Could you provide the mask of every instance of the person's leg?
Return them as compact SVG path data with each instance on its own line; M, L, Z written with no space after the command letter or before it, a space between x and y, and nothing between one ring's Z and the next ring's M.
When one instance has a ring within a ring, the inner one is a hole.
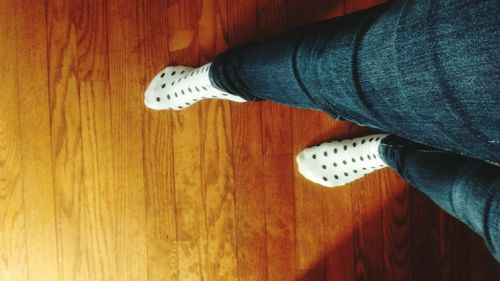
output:
M238 46L218 56L213 63L210 70L211 79L218 88L250 100L265 99L301 108L320 109L335 118L346 119L358 124L380 129L415 141L500 165L500 106L499 33L498 0L477 1L455 0L429 1L396 1L348 16L324 21L296 28L264 41Z
M296 159L299 172L308 180L327 187L339 187L362 178L364 175L385 167L389 167L395 170L406 180L429 197L444 210L467 225L484 239L490 250L497 260L500 260L500 167L486 163L482 161L448 152L420 144L393 135L377 134L351 139L329 141L305 149L299 153Z
M500 262L500 167L471 158L451 153L415 143L405 139L392 135L383 139L379 147L379 152L382 160L416 188L425 194L445 211L467 225L484 239L493 256Z

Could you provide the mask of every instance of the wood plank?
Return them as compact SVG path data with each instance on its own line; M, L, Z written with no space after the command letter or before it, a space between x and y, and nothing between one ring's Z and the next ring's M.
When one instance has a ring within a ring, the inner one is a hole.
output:
M387 1L385 0L345 0L345 13L347 14L366 9L383 3Z
M25 219L27 246L27 259L28 274L32 279L43 280L49 281L58 280L58 262L56 235L56 226L54 206L54 191L52 171L51 143L50 128L48 84L48 69L46 39L46 7L44 2L34 2L30 0L16 1L17 9L15 17L17 21L17 77L29 77L29 83L17 83L19 103L19 109L23 114L19 114L19 127L21 140L22 158L22 178L24 190Z
M314 278L321 278L321 280L326 280L326 265L325 261L326 251L323 246L324 236L324 231L323 226L325 211L324 201L322 197L324 190L320 187L307 180L298 173L295 160L294 163L294 179L296 222L296 240L297 270L309 272L315 272ZM292 143L294 156L307 147L319 143L332 136L332 132L328 126L331 121L324 113L295 109L291 110L292 120ZM317 20L318 11L315 9L315 5L308 2L292 0L287 2L287 28L290 29ZM304 274L304 278L308 278L309 274ZM309 125L314 123L314 127ZM321 277L316 276L321 273Z
M202 173L204 189L206 194L205 203L206 221L209 245L208 250L208 280L238 280L236 233L236 214L235 197L234 174L232 165L233 161L232 124L230 102L218 100L207 100L198 104L201 110L201 127ZM227 7L226 1L202 0L201 5L201 12L199 20L199 40L200 64L204 64L211 60L214 56L227 48L222 29L227 23L226 11Z
M231 104L233 127L233 146L234 160L233 164L236 195L238 259L238 280L254 280L263 281L267 280L267 251L265 205L265 198L262 160L262 132L261 107L259 103L247 103L243 104ZM250 1L227 1L227 26L225 27L226 39L231 46L257 40L257 5L256 0Z
M95 0L74 0L70 2L71 8L71 21L75 27L77 39L77 59L78 61L75 74L79 81L106 81L109 79L108 54L108 42L107 38L108 24L107 1Z
M380 172L375 172L365 176L364 180L352 183L353 193L352 201L353 207L353 213L355 224L355 229L353 235L355 258L356 279L362 280L366 278L377 280L384 280L385 276L383 254L384 256L384 249L382 208L380 180Z
M381 176L385 171L378 171L368 175L361 181L353 183L353 194L352 199L355 227L353 235L356 279L360 280L367 278L374 280L383 280L388 277L384 269L384 260L379 257L384 257L384 230L383 226L384 222L383 213ZM345 13L348 14L378 4L379 0L361 1L345 1Z
M144 117L144 133L143 137L144 149L144 175L146 199L146 216L148 247L148 280L178 280L177 232L175 210L175 193L173 171L174 166L173 149L172 117L170 112L166 111L159 112L146 109ZM165 16L168 12L168 1L149 1L144 4L148 19L145 23L145 34L146 42L143 54L145 56L147 77L151 78L160 70L164 68L169 59L168 52L168 22ZM148 81L143 81L142 88L146 89Z
M483 239L478 235L470 230L466 232L466 240L465 244L469 246L469 256L467 257L468 261L464 266L469 269L468 280L472 280L481 281L479 280L491 281L500 280L500 264L494 259L489 251L486 246Z
M266 207L267 254L268 280L273 281L297 280L298 275L296 270L296 250L294 194L293 185L293 167L291 155L287 154L285 155L265 155L264 170Z
M202 106L202 150L203 178L206 197L205 201L206 221L209 245L208 250L208 266L209 280L238 280L237 267L236 220L235 194L233 172L231 165L232 159L231 123L230 118L231 114L229 106L220 102L209 102Z
M57 231L57 239L59 263L59 280L88 280L88 269L84 257L85 253L84 242L87 238L82 234L81 223L83 218L82 199L84 187L83 180L81 126L78 82L72 71L76 66L76 34L70 20L70 2L50 0L47 3L47 29L49 76L49 91L51 126L52 153Z
M95 81L93 82L81 82L79 88L82 119L82 144L83 152L84 188L82 192L82 206L81 231L85 237L84 246L84 261L88 266L88 280L111 280L117 271L116 236L116 200L121 190L115 189L113 170L113 157L112 152L113 148L111 132L109 85L106 81Z
M409 188L408 184L403 180L393 171L385 168L381 173L382 201L382 215L384 247L384 268L386 280L411 280L411 228Z
M200 109L197 105L181 111L173 112L173 134L175 193L179 268L179 280L208 280L208 250L206 219L204 204L206 196L203 187L202 177L200 136ZM195 66L199 64L198 47L198 35L197 16L200 10L199 0L191 3L175 1L170 1L168 11L169 43L170 65L184 65Z
M411 229L412 248L411 265L411 280L439 280L443 277L442 258L440 252L440 240L439 211L431 201L421 193L414 189L410 189L410 195Z
M294 163L294 180L296 219L297 250L297 270L314 270L326 273L326 268L325 259L327 251L323 246L324 239L325 205L323 198L325 192L324 188L309 181L299 174L295 160ZM321 143L330 137L334 134L333 127L331 124L332 120L327 116L319 112L294 109L292 112L292 129L293 155L298 155L304 148ZM309 124L316 124L310 127ZM323 278L326 280L326 274Z
M470 275L469 268L465 265L468 263L470 254L469 251L467 235L470 230L467 226L457 220L441 209L439 213L440 229L440 252L443 261L442 270L443 275L441 279L446 281L451 280L461 281L470 280Z
M267 280L267 251L265 211L265 196L263 174L262 158L260 105L257 103L252 104L240 105L232 105L233 135L234 161L234 171L236 194L238 259L238 274L239 280Z
M326 250L326 262L327 280L355 280L354 258L353 239L354 226L352 196L352 189L350 185L329 189L324 189L323 197L325 202L324 231L324 246ZM331 121L331 129L334 133L331 138L342 139L352 137L353 134L359 133L359 128L351 123L336 121Z
M267 266L268 270L267 277L269 281L278 280L282 281L289 280L296 280L297 276L296 268L295 233L295 214L293 180L293 162L291 140L291 121L290 108L276 103L265 101L261 103L263 159L264 163L264 179L266 212L265 212L267 244ZM273 36L286 29L286 2L282 0L257 0L257 13L258 39L263 39Z
M0 81L2 81L2 101L0 105L0 260L0 280L28 280L25 219L23 193L21 147L21 139L19 129L19 119L20 113L18 103L17 75L16 44L1 44L0 49L0 58L3 62L0 66ZM15 42L17 28L15 19L16 5L14 1L0 3L0 37L7 42Z
M143 56L144 31L144 11L141 3L123 0L109 1L108 22L110 86L111 126L113 149L113 170L115 187L120 191L115 202L117 241L116 251L117 255L117 268L116 279L123 280L147 280L147 235L146 222L143 163L143 149L144 145L142 140L143 114L144 110L142 94L144 90L141 83L145 76Z

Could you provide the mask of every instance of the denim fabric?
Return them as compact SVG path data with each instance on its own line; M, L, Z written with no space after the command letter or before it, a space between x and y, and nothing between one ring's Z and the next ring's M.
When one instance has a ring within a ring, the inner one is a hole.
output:
M499 34L498 0L480 1L450 0L446 1L396 1L348 16L319 22L294 29L267 40L236 47L218 56L211 67L211 75L214 83L224 90L239 95L248 100L265 99L296 107L322 110L333 117L350 120L358 124L380 129L418 142L500 165L500 83Z
M419 144L392 135L382 140L379 150L382 160L395 170L412 185L417 186L419 190L425 194L444 210L466 224L477 233L483 237L488 247L495 258L500 262L500 167L482 161Z
M432 151L419 156L406 156L404 148L385 153L388 163L445 209L484 237L498 259L498 244L494 245L494 237L498 242L498 186L500 175L500 71L499 44L500 21L498 0L473 1L455 0L429 1L390 1L380 6L343 17L323 21L295 28L272 38L235 47L223 53L215 59L210 70L211 81L220 88L251 101L265 99L291 106L322 111L337 119L343 119L374 128L432 147ZM472 196L470 206L461 200Z

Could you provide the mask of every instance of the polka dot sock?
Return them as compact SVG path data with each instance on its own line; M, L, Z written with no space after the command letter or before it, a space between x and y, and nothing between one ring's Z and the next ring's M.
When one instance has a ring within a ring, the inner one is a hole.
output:
M334 187L341 186L356 180L376 170L383 168L388 166L381 160L378 150L381 140L389 135L386 134L376 134L363 137L345 140L326 142L316 146L304 149L296 158L299 172L307 179L318 184L328 187Z
M201 100L213 98L228 100L236 102L246 102L243 98L220 90L212 85L209 75L210 63L198 68L194 68L183 66L171 66L167 67L158 73L151 81L145 92L145 98L144 102L146 107L157 110L162 110L166 109L175 110L181 110L186 108Z

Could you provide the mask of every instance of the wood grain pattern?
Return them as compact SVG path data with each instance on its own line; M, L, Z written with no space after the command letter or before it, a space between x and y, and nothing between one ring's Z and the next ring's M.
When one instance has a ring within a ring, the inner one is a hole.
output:
M9 47L0 48L0 58L3 62L0 66L0 81L5 82L2 92L2 101L0 105L0 262L0 280L28 280L26 237L22 174L21 173L21 155L22 150L20 133L17 120L20 114L17 93L17 82L16 75L17 69L15 51L17 45L13 44ZM14 1L9 1L0 5L0 37L8 42L16 42L16 23L7 21L15 17L16 7Z
M333 138L354 137L372 132L347 122L334 121L323 113L291 108L269 102L238 104L215 100L199 103L182 112L152 111L143 107L143 92L151 77L166 65L202 65L229 48L241 43L264 39L295 26L351 12L381 3L377 0L322 0L312 1L286 0L201 0L191 1L169 0L47 0L3 0L0 4L0 83L0 281L35 280L157 280L174 281L197 280L316 281L349 280L500 280L500 266L490 255L480 237L442 211L426 197L406 184L394 172L383 170L339 189L325 189L306 181L296 170L295 155L305 147Z
M54 206L54 191L53 168L50 130L51 126L50 118L49 97L47 93L48 85L47 49L46 40L47 36L46 23L46 3L27 0L16 1L17 37L16 47L17 53L17 77L29 77L29 83L17 83L17 93L20 113L18 117L22 151L22 176L24 195L24 204L28 268L28 276L37 276L37 280L51 281L58 280L56 221Z
M144 184L146 200L147 253L148 280L168 280L178 281L177 228L176 224L174 172L172 117L170 113L165 111L160 113L148 111L144 112L143 136L143 148ZM150 19L144 22L146 43L143 49L145 53L145 69L146 77L152 77L158 70L163 68L169 59L168 44L168 22L165 16L168 12L168 3L164 1L153 2L149 1L144 5L145 13ZM147 87L147 80L141 80L142 89Z
M93 0L74 0L70 2L71 8L71 20L75 27L77 39L77 52L78 62L75 74L80 81L105 81L109 80L108 53L108 42L107 38L108 32L108 17L107 1Z
M118 190L115 190L112 161L112 152L113 146L111 132L109 84L100 80L92 82L81 82L79 89L80 95L83 158L84 186L82 193L82 235L87 238L83 246L85 255L82 259L88 264L88 280L110 280L117 270L116 255L116 205Z
M199 105L201 110L201 157L203 188L206 195L204 204L206 215L208 254L208 280L238 280L236 210L236 191L234 182L232 129L231 110L229 102L217 100L211 100ZM213 55L227 49L227 44L224 40L222 27L227 25L227 18L221 15L221 11L226 11L228 4L224 1L214 1L202 0L201 4L200 18L198 22L199 46L200 64L204 64L210 61Z
M115 206L116 218L116 257L117 269L115 277L119 280L144 280L148 279L147 262L146 214L145 207L144 172L143 160L144 158L142 137L143 117L144 108L136 105L143 104L143 97L140 93L143 89L141 82L144 78L144 56L140 55L144 38L144 11L141 3L122 0L108 2L108 24L110 96L111 110L110 118L111 122L111 132L113 147L112 151L113 163L113 182L117 190Z
M59 259L59 280L84 280L88 278L88 265L85 261L85 243L87 238L82 228L84 224L83 195L84 190L80 102L79 97L79 82L75 76L73 71L77 65L76 32L70 20L70 1L49 0L47 4L47 30L49 78L49 91L52 150L55 210L56 220L57 246Z
M243 104L231 104L233 130L233 154L234 160L233 164L236 195L237 243L238 276L239 280L252 281L267 280L267 262L268 258L267 253L264 181L263 177L262 156L262 131L261 106L258 102L247 106ZM227 23L226 30L229 47L257 39L257 4L255 0L249 1L227 1Z
M271 102L262 102L261 107L262 129L262 149L264 165L264 193L266 209L265 215L266 221L267 265L267 280L274 281L296 280L298 275L295 269L296 262L295 247L296 242L295 227L295 214L293 180L293 166L291 124L291 108ZM265 39L286 30L286 1L280 0L257 0L257 13L258 39Z

